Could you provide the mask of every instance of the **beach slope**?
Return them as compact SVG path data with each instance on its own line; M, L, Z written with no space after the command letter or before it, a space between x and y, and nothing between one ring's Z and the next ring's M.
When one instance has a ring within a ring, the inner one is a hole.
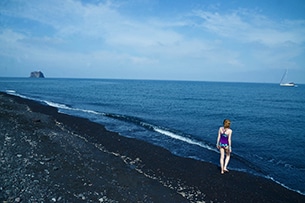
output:
M29 100L3 93L0 94L0 202L156 202L161 203L182 202L305 202L305 196L287 189L270 180L241 172L234 171L221 175L218 166L200 161L176 156L164 149L139 140L123 137L114 132L107 131L103 126L83 118L58 113L57 109Z

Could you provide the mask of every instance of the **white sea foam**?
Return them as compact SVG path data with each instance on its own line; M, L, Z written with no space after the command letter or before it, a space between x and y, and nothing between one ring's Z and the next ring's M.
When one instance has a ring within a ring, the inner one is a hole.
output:
M97 112L97 111L82 109L74 109L80 111L87 113L96 114L97 115L101 115L102 114L103 116L103 113Z
M29 99L33 100L33 99L24 95L19 94L14 90L6 90L6 93L12 95L27 99Z
M56 103L57 102L45 101L47 100L43 101L45 103L50 106L55 107L59 109L59 111L62 109L66 110L75 111L91 114L98 115L104 115L104 113L102 113L92 110L77 108L70 107L64 104Z
M105 114L92 110L77 108L70 107L64 104L56 103L57 102L45 101L47 100L43 101L45 103L50 106L58 108L59 110L61 109L75 111L83 112L85 113L99 115L103 115Z
M57 103L49 101L44 100L43 102L50 106L62 109L66 109L70 110L71 108L64 104Z
M192 145L196 145L200 147L202 147L209 150L216 151L216 152L218 151L214 149L207 145L197 141L191 140L193 139L187 138L182 136L169 131L165 130L155 127L154 126L154 131L172 138L175 139L185 142Z
M16 91L14 90L6 90L7 93L12 94L16 93Z
M47 104L47 105L58 108L59 109L64 109L71 110L72 108L64 104L62 104L50 101L37 99L37 98L28 97L24 95L19 94L14 90L6 90L6 93L17 96L23 98L36 101Z

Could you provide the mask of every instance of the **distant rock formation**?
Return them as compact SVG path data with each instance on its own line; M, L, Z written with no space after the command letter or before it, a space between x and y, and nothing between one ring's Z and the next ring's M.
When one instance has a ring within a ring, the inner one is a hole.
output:
M45 78L43 73L40 71L33 71L35 72L31 72L30 77L31 78Z

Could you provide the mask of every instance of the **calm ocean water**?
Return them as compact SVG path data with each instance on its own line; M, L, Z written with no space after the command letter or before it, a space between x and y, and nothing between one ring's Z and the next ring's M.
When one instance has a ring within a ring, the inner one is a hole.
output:
M281 87L277 84L233 83L209 82L129 80L85 79L41 79L19 78L0 78L0 91L6 92L39 101L45 104L57 107L60 112L88 118L95 122L105 125L107 129L118 132L123 136L139 139L161 146L180 156L188 157L213 163L218 165L219 159L219 154L215 147L218 128L222 125L222 121L228 117L231 121L231 127L233 131L232 142L233 155L229 166L230 170L238 170L269 178L293 190L305 194L305 168L304 149L305 139L304 133L305 111L305 86L301 85L297 88Z

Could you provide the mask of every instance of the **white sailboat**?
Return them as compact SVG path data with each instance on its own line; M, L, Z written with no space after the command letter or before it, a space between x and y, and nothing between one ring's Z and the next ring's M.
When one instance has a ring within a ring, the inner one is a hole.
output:
M288 70L286 70L282 77L281 81L280 82L280 86L289 87L294 87L297 85L293 82L287 82L289 83L285 82L285 81L287 77Z

